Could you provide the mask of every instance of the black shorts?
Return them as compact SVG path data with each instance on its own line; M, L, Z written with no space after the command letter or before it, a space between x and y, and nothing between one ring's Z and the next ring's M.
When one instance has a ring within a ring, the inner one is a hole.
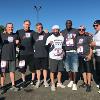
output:
M24 66L20 68L19 66L20 70L19 71L23 73L24 71L25 73L28 65L29 67L30 72L34 72L35 71L34 60L34 56L32 55L20 55L19 58L19 62L25 60L25 66Z
M36 70L42 70L40 69L44 70L48 70L48 65L49 67L48 61L48 57L43 57L45 58L34 58L34 63Z
M87 73L92 73L94 68L93 65L93 61L92 60L88 61L86 61L83 59L85 58L80 56L79 59L79 71L82 73L86 72Z
M50 72L60 72L64 71L64 65L62 60L49 59L49 64Z

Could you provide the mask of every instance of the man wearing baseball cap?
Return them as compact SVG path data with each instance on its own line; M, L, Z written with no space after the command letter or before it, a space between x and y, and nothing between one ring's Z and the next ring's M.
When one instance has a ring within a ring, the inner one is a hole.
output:
M60 72L64 71L63 61L62 61L64 53L63 48L62 50L62 46L64 39L65 38L61 35L60 34L60 29L58 25L54 25L52 28L52 35L51 35L48 37L46 42L46 46L49 47L49 62L50 72L51 86L51 91L55 91L56 90L54 80L54 74L57 73L59 74L57 76L58 80L57 87L64 88L66 87L62 84L61 79L62 73Z
M100 88L100 20L96 20L93 25L93 26L96 31L96 32L93 38L94 40L91 45L94 47L95 47L96 52L95 55L95 59L96 73L96 77L98 82L97 83L97 87L99 87L99 90ZM100 94L100 89L99 91L98 91Z

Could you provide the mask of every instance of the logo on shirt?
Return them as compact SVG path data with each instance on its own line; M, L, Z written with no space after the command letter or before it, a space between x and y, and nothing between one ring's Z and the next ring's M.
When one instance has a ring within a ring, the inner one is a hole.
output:
M83 39L82 38L78 40L80 41L77 43L82 44L83 43Z
M9 36L8 39L9 42L13 42L14 38L11 36Z
M32 37L31 36L31 33L25 33L25 37L28 38Z

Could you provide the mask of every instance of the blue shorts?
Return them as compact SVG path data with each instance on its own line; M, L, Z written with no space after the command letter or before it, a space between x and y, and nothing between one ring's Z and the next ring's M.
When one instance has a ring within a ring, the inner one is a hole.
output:
M66 57L64 63L65 68L67 72L71 71L72 72L78 72L78 67L79 65L78 60L78 56L76 52L66 52Z

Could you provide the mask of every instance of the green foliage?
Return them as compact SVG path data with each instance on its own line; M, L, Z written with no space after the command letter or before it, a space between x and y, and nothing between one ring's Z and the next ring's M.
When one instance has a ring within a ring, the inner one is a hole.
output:
M6 28L2 25L0 25L0 32L1 34L4 30Z

